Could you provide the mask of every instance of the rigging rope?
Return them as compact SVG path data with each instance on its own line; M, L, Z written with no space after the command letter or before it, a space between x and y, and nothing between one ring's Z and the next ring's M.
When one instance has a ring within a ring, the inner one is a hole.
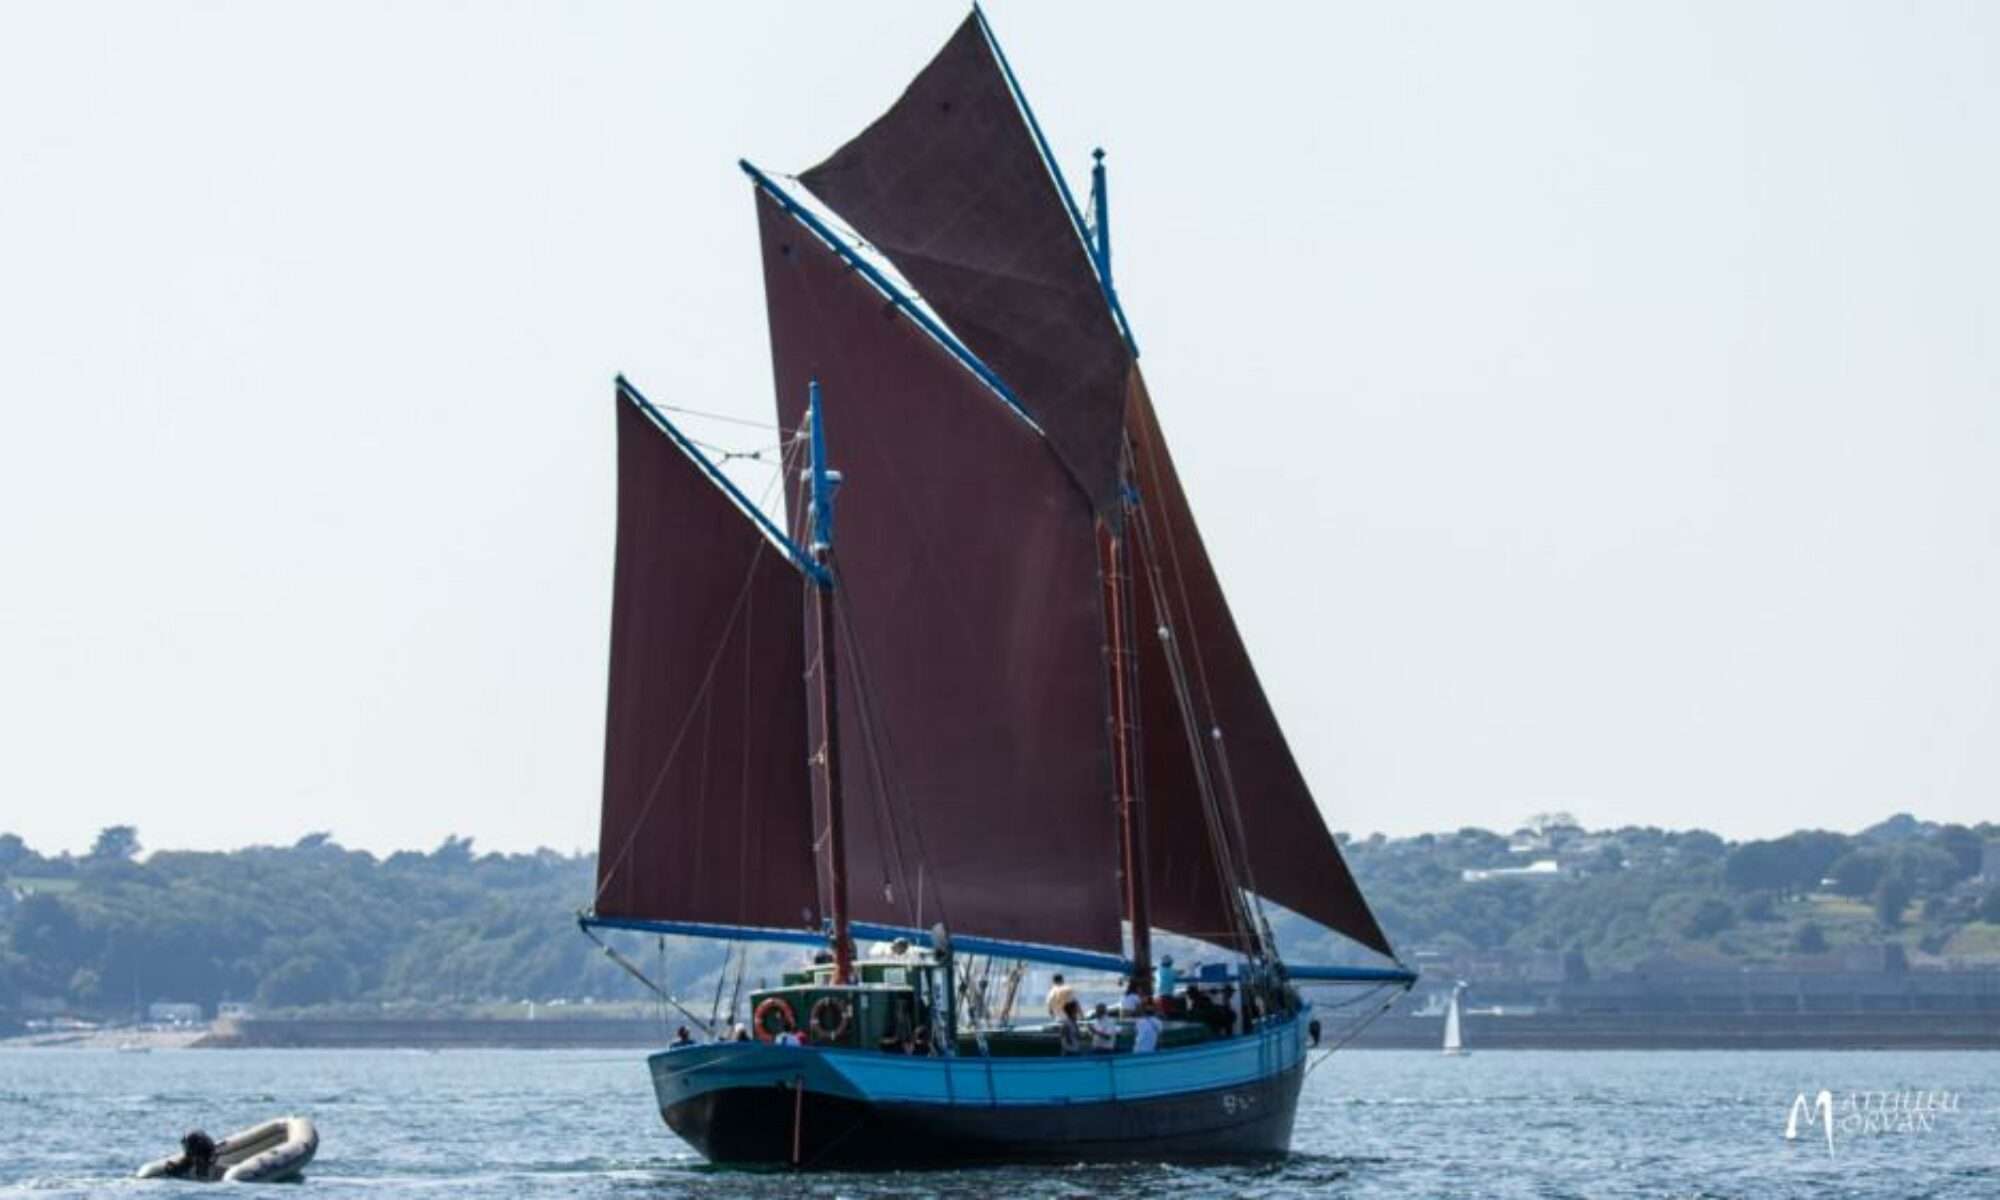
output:
M895 756L885 724L875 709L873 687L868 681L867 662L852 624L851 604L835 604L838 632L848 650L852 690L859 703L857 714L864 742L877 783L877 826L878 839L886 822L895 871L900 880L906 906L914 924L921 927L922 882L923 868L929 858L920 820L901 800L900 789L892 782L890 766ZM912 890L901 830L904 823L909 825L914 843L919 885ZM835 562L836 595L845 595L845 585ZM948 914L941 900L937 903L940 919L950 926ZM899 823L897 808L905 809L906 820ZM917 907L907 907L913 899Z
M680 1012L685 1018L703 1029L705 1035L713 1039L713 1030L660 985L656 983L628 958L598 936L590 926L579 921L579 927L589 939L598 945L605 955L643 985L655 993L660 999Z
M764 456L776 452L781 452L787 448L782 444L776 444L745 451L735 450L682 434L687 442L711 454L717 466L732 461L751 461L776 470L781 464Z
M653 401L654 407L664 410L710 419L726 423L769 431L774 431L782 434L782 428L774 422L763 422L731 415L695 409L665 402Z
M1317 1059L1309 1065L1301 1078L1301 1082L1328 1059L1334 1052L1349 1043L1364 1030L1393 1006L1398 997L1393 991L1373 1012L1353 1023L1344 1037L1325 1048ZM1366 1000L1373 993L1372 989L1354 1000L1335 1007L1348 1007ZM1377 985L1378 989L1382 987L1393 987L1397 985Z
M1208 830L1226 911L1242 926L1240 934L1252 949L1264 949L1262 934L1244 901L1245 883L1237 861L1240 850L1233 844L1214 787L1187 673L1174 632L1173 610L1165 601L1165 586L1148 516L1143 506L1134 508L1147 570L1149 592L1160 623L1158 632L1193 764L1205 824Z
M719 1018L722 994L727 978L731 958L738 944L734 942L726 942L724 958L718 972L716 988L711 1007L710 1020L711 1028L715 1025Z

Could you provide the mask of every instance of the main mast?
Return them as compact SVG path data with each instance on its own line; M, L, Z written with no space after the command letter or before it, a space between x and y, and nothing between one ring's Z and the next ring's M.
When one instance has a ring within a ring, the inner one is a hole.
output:
M1104 601L1110 640L1107 664L1110 680L1115 802L1119 822L1121 867L1125 913L1132 929L1132 981L1145 996L1152 993L1152 974L1150 902L1145 868L1146 856L1145 813L1138 794L1136 696L1136 662L1132 642L1133 607L1129 541L1126 527L1135 514L1122 512L1116 525L1106 522L1100 539L1101 571L1104 582Z
M818 570L811 574L818 639L820 742L817 757L827 794L828 902L837 986L853 983L853 946L850 934L843 804L838 737L834 583L832 560L832 515L834 487L840 479L827 467L819 382L813 378L808 387L808 418L810 433L811 557Z
M1109 643L1107 667L1110 677L1115 806L1118 811L1124 907L1132 938L1132 982L1144 996L1153 993L1150 901L1146 871L1147 847L1145 813L1139 794L1139 730L1135 713L1137 693L1137 662L1133 644L1134 607L1129 533L1136 518L1129 453L1120 453L1119 498L1115 518L1103 522L1100 540L1100 560ZM1111 294L1108 194L1102 149L1096 149L1092 174L1092 235L1088 246L1108 298Z

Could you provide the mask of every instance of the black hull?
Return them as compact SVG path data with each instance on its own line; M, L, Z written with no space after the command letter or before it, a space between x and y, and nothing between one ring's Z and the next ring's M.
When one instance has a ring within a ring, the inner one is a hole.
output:
M662 1112L669 1127L712 1163L749 1165L768 1164L841 1169L935 1167L1012 1163L1148 1162L1220 1162L1271 1159L1287 1154L1304 1071L1299 1065L1253 1082L1153 1099L1076 1104L1010 1105L895 1103L860 1100L777 1084L719 1089L667 1106Z

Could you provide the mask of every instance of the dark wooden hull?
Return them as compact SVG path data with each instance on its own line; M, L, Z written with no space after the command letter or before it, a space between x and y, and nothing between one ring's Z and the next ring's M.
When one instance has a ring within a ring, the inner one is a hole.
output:
M1160 1097L1090 1103L1007 1105L889 1102L827 1094L796 1083L722 1088L663 1107L668 1126L712 1163L852 1169L926 1167L1021 1163L1245 1161L1280 1157L1287 1154L1304 1070L1298 1065L1254 1081Z

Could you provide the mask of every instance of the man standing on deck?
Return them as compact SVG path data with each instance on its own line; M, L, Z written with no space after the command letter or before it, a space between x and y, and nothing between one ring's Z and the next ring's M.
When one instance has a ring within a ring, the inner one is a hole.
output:
M1089 1025L1091 1037L1091 1053L1110 1054L1115 1048L1119 1027L1118 1020L1110 1015L1107 1005L1100 1003L1096 1007Z
M1075 990L1065 983L1062 973L1055 973L1052 978L1052 985L1047 995L1046 1005L1050 1016L1058 1021L1062 1020L1067 1006L1076 1001Z
M1163 1024L1158 1015L1154 1000L1148 999L1142 1002L1140 1015L1134 1026L1134 1041L1133 1050L1135 1054L1150 1053L1156 1051L1163 1028Z

